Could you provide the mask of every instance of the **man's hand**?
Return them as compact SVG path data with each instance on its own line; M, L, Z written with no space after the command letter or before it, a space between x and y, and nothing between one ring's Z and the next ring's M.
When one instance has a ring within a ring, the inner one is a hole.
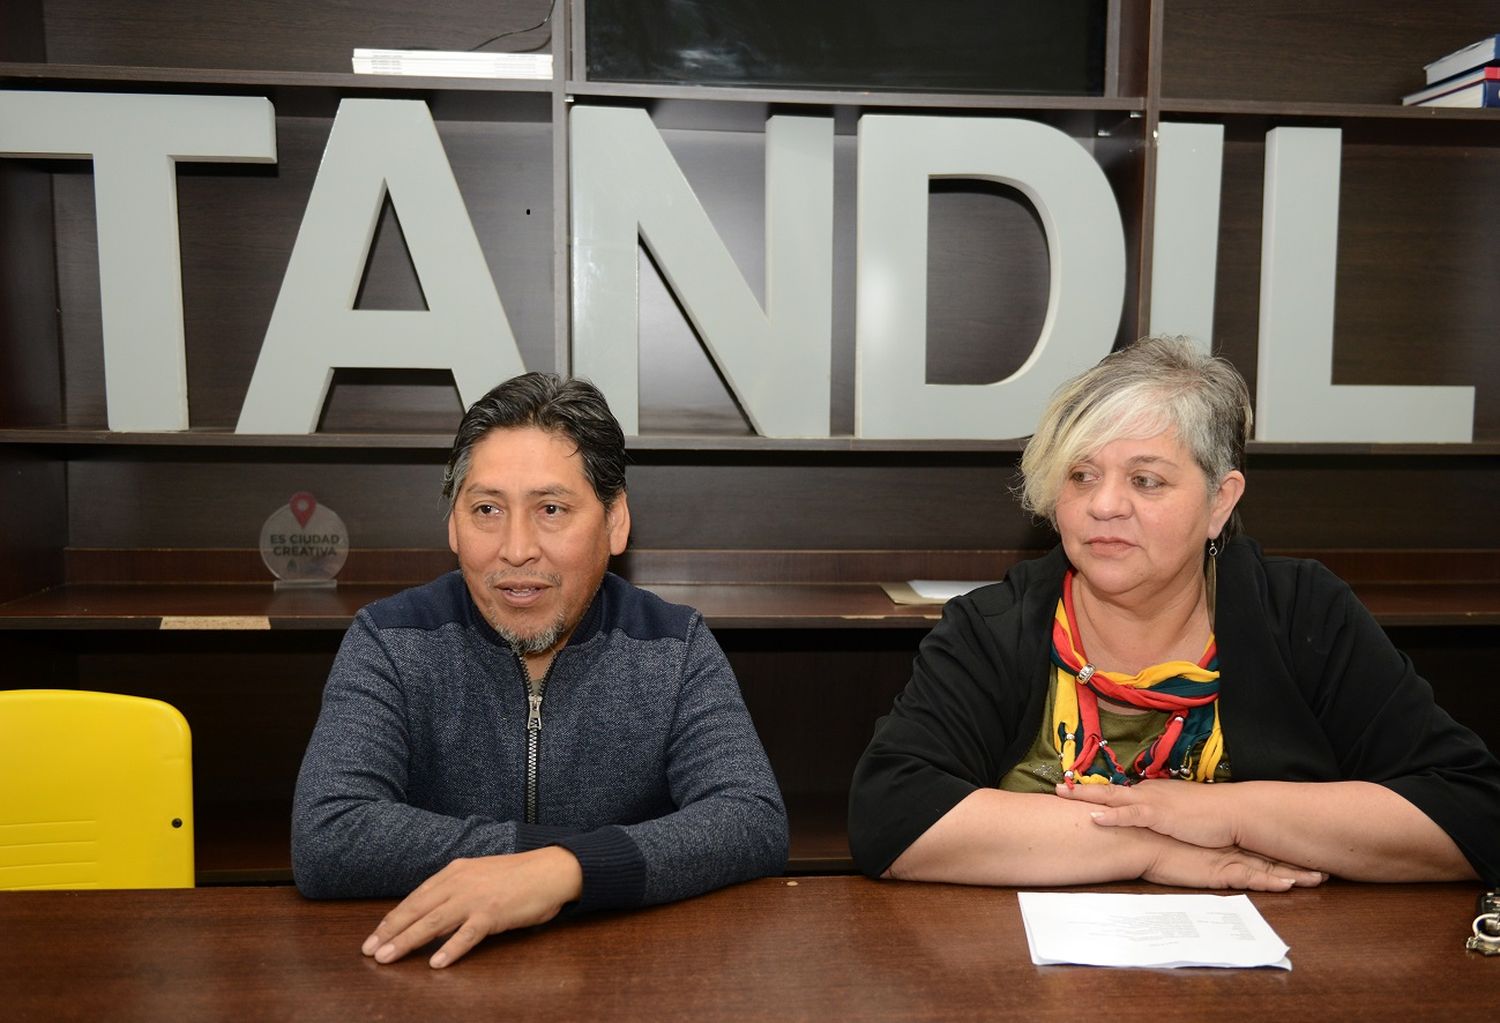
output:
M1158 779L1127 786L1094 784L1079 784L1070 789L1063 785L1056 786L1057 794L1063 798L1097 805L1098 809L1090 814L1099 826L1146 828L1188 844L1213 849L1240 845L1241 837L1233 812L1234 785L1225 784L1200 784L1181 780Z
M537 925L552 919L567 902L580 898L582 891L582 872L575 855L562 847L548 847L523 853L455 860L424 882L386 916L362 946L362 954L388 964L440 936L452 934L428 962L431 967L442 968L457 960L485 937L511 929Z

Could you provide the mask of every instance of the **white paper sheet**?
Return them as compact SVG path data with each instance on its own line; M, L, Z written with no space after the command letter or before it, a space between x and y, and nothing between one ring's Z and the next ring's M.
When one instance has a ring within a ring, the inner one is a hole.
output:
M920 596L929 600L945 602L953 597L967 593L982 586L990 585L990 581L958 580L929 580L916 579L908 581L908 585Z
M1164 968L1187 966L1228 967L1272 966L1291 970L1287 948L1245 895L1062 893L1020 892L1018 896L1033 963Z

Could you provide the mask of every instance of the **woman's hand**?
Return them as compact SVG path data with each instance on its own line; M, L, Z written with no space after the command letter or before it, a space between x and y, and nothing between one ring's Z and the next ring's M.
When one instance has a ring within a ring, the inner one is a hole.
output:
M1066 799L1094 804L1099 808L1089 814L1098 826L1145 828L1188 844L1209 849L1219 849L1241 845L1242 837L1234 815L1233 785L1212 785L1160 778L1128 786L1095 784L1057 785L1057 795Z
M1151 865L1140 877L1145 881L1178 887L1278 892L1297 887L1313 887L1328 879L1326 874L1269 859L1236 847L1206 848L1173 839L1163 843Z
M1268 891L1283 891L1296 886L1314 886L1326 880L1328 875L1260 855L1240 847L1230 787L1163 779L1144 782L1132 786L1094 785L1057 786L1057 795L1072 801L1092 804L1099 808L1090 812L1093 823L1101 827L1146 829L1173 841L1161 843L1149 866L1141 875L1143 880L1182 887Z
M1453 841L1416 806L1385 786L1361 781L1321 782L1254 781L1208 784L1171 780L1154 780L1127 787L1108 785L1076 785L1072 791L1058 785L1057 794L1069 803L1090 805L1093 824L1110 829L1141 829L1206 849L1235 848L1273 863L1297 863L1350 880L1371 881L1469 880L1477 875Z

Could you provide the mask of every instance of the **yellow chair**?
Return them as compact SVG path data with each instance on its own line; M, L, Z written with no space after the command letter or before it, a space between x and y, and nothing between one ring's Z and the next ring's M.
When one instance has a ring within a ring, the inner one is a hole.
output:
M111 694L62 690L0 690L0 889L179 888L195 884L190 730L185 719L173 706L157 700Z

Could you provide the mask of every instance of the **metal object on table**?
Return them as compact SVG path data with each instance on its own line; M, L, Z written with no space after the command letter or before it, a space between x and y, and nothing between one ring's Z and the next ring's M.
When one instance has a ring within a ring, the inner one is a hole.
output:
M1500 955L1500 888L1481 893L1477 901L1475 918L1472 925L1472 934L1465 943L1465 949L1479 952L1485 955Z

